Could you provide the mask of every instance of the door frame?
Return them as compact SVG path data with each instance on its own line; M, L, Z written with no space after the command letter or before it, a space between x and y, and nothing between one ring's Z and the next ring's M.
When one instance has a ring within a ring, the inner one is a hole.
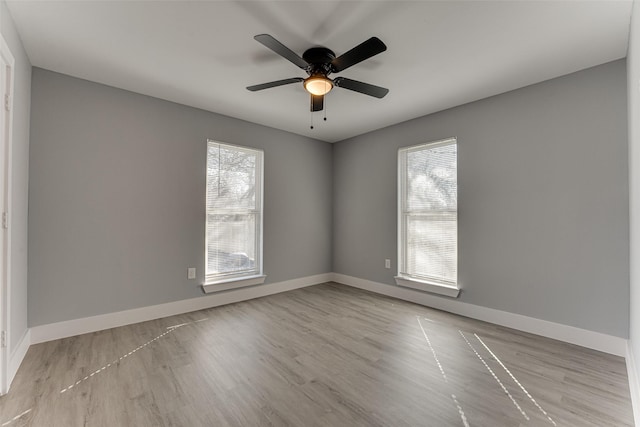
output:
M1 33L0 36L0 64L6 64L6 81L0 81L0 108L3 113L1 117L5 120L4 133L0 137L0 148L4 155L4 164L0 164L0 171L3 175L4 184L0 189L0 226L5 232L0 234L0 243L2 250L0 257L1 272L0 277L0 333L4 332L4 346L0 345L0 395L7 393L10 385L10 377L9 366L11 354L9 350L11 341L10 325L11 313L10 299L11 295L10 268L11 229L9 225L9 216L11 204L11 179L13 120L13 104L15 59ZM5 94L9 96L5 102Z

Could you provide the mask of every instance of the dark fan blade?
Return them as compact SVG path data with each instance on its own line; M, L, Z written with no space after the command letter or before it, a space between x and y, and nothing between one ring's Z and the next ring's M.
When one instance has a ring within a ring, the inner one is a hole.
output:
M311 95L311 112L320 111L323 109L323 105L324 95Z
M341 77L338 77L333 80L334 85L338 87L354 91L371 96L378 98L383 98L389 91L388 89L381 87L350 79Z
M273 51L283 57L302 69L306 69L309 65L305 60L270 35L266 34L255 35L254 39L259 42Z
M248 90L253 91L257 91L284 85L301 82L305 80L302 78L291 78L260 84L247 87Z
M387 47L381 40L376 37L372 37L364 42L338 57L332 61L332 70L335 72L340 72L354 65L378 54L385 51Z

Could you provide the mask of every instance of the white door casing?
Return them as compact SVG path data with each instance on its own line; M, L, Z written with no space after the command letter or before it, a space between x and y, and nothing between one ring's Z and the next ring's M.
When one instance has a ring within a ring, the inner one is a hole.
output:
M8 349L11 341L10 330L10 265L9 260L10 236L8 218L10 198L10 170L13 106L13 80L15 61L4 39L0 34L0 142L0 395L5 394L9 390L8 365L10 356Z

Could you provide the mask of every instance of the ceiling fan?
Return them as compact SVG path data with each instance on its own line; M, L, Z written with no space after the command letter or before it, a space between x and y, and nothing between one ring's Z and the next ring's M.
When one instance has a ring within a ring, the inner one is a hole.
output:
M341 72L350 67L383 52L387 49L385 44L376 37L372 37L338 57L330 49L323 47L313 47L305 51L301 57L270 35L266 34L255 35L254 39L300 68L306 71L308 78L297 77L274 81L246 87L251 91L256 91L294 83L303 82L303 86L311 95L311 111L322 111L324 102L324 97L333 87L337 87L350 90L378 98L383 98L389 91L389 89L342 77L328 78L329 74Z

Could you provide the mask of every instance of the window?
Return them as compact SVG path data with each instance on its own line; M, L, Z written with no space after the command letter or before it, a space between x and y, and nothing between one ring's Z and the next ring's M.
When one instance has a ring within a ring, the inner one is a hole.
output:
M206 217L206 282L204 286L206 292L210 292L263 283L262 266L262 185L263 151L224 144L209 140L207 150Z
M399 271L396 284L456 297L459 292L457 284L457 140L453 138L431 143L400 149L398 154L399 180Z

